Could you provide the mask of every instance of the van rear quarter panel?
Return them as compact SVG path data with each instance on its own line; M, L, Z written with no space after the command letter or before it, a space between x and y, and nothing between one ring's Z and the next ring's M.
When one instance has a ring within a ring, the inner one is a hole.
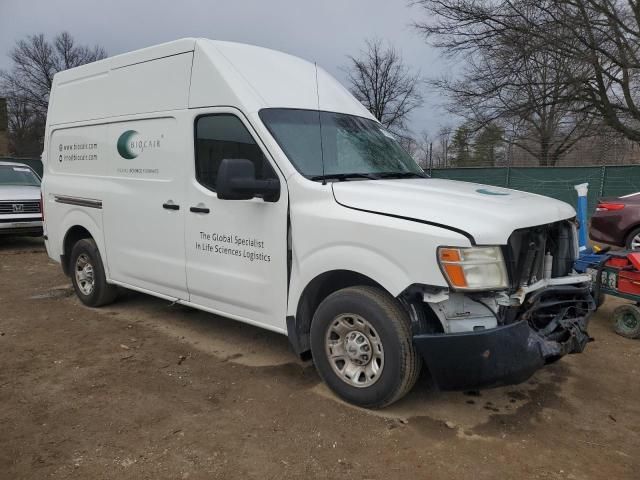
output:
M76 224L87 228L95 239L104 261L108 277L113 278L113 266L117 267L118 279L122 281L146 271L153 276L153 269L139 268L135 259L143 259L146 252L153 252L155 243L168 243L165 218L151 219L155 214L163 215L162 202L169 199L182 204L184 192L184 176L193 153L191 125L186 118L181 122L174 117L182 112L167 112L158 117L115 118L109 122L75 127L54 128L50 136L44 187L46 203L45 207L49 255L57 261L63 252L63 243L66 232ZM54 199L61 195L102 201L102 209L59 203ZM176 256L176 269L184 271L184 258ZM177 252L183 251L182 243L170 246Z
M45 198L45 227L48 238L47 247L51 257L57 261L63 252L64 233L75 223L91 230L101 252L109 275L102 221L103 210L61 204L54 201L55 194L103 200L105 193L114 191L114 181L119 177L116 170L117 146L109 137L109 125L125 121L140 120L145 117L172 116L171 111L187 108L195 39L185 39L110 58L58 73L54 78L47 118L44 161L46 174L43 183Z
M104 252L104 237L102 231L102 209L58 203L55 199L59 195L88 199L101 200L101 194L107 187L104 177L106 153L104 125L94 125L54 129L50 135L48 145L49 149L46 159L43 186L46 232L48 237L47 246L50 257L58 261L63 253L63 244L66 232L75 225L83 226L92 234L100 251Z

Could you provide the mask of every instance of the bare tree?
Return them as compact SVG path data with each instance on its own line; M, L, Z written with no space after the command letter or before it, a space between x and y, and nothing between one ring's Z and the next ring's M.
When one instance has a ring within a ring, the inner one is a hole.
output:
M417 2L429 13L428 20L416 23L416 27L435 45L451 56L461 58L466 62L461 77L453 80L445 78L431 82L450 98L449 110L465 118L476 133L489 125L497 125L513 134L513 143L536 157L542 165L553 165L581 139L591 134L590 127L592 120L580 95L580 87L572 80L575 70L582 68L580 63L557 52L533 48L527 36L522 34L522 23L536 21L538 13L533 9L527 9L526 1L456 0L421 0Z
M438 46L445 48L454 55L482 50L491 52L499 38L523 45L522 54L562 60L547 63L547 73L555 76L562 88L557 91L556 97L544 102L550 105L570 106L571 115L597 117L595 121L604 123L632 140L640 142L640 3L636 0L420 0L416 2L434 17L415 25Z
M407 130L407 120L410 113L423 104L423 97L420 88L421 81L419 73L413 72L404 64L401 54L391 45L384 45L380 39L366 40L366 50L362 51L359 58L349 56L350 64L346 69L351 91L358 100L389 130L401 136Z
M446 125L439 128L434 140L432 153L434 162L434 166L441 167L450 167L450 141L453 131L453 127Z
M430 165L430 160L432 153L432 139L430 133L426 130L422 130L416 140L417 146L416 151L414 157L419 165L424 169L428 168Z
M591 105L605 123L631 140L640 141L640 2L634 0L546 0L538 4L533 0L528 0L540 13L537 22L527 25L529 34L541 48L551 50L581 63L583 68L576 70L571 80L581 88L582 99Z
M7 98L9 114L9 132L11 146L15 154L40 154L49 95L55 73L106 57L106 52L102 47L96 46L92 48L77 45L69 33L64 32L56 36L50 43L42 34L30 36L17 42L9 55L13 64L9 71L0 71L0 94Z

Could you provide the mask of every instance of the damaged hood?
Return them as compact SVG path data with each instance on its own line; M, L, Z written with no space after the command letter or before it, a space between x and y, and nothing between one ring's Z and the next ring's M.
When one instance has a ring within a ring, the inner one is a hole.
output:
M506 244L511 233L517 229L550 223L574 217L576 212L569 204L544 196L514 190L466 182L437 179L396 179L392 180L373 180L338 182L333 182L333 190L336 201L343 206L384 214L404 217L441 225L466 232L473 237L477 244Z

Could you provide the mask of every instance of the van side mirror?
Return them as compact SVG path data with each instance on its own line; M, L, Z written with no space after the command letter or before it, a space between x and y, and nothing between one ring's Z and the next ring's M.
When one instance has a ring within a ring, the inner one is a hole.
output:
M280 183L277 178L273 179L262 180L256 179L254 163L246 159L223 159L219 167L216 183L217 198L225 200L245 200L260 196L266 201L270 202L274 202L279 199L280 191Z

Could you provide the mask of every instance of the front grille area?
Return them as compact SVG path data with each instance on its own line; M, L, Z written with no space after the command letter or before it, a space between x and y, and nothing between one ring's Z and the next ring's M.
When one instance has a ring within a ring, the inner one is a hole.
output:
M40 213L40 201L12 201L8 201L0 201L0 215L13 214L19 215L20 214L29 214Z
M505 257L508 265L512 288L516 289L524 285L529 285L544 278L544 266L545 256L548 252L553 258L551 277L560 277L568 275L571 271L575 255L574 225L569 221L562 221L544 225L516 230L510 236Z
M588 284L570 284L566 285L550 285L527 294L523 304L519 306L503 307L500 313L505 324L522 320L526 321L531 329L546 362L551 362L568 353L581 352L591 339L587 332L587 326L590 315L595 309L595 304ZM561 221L553 223L514 231L510 237L505 252L505 258L508 266L513 292L524 286L531 285L545 278L545 256L551 256L550 278L565 277L571 273L576 254L576 244L575 225L570 221Z

